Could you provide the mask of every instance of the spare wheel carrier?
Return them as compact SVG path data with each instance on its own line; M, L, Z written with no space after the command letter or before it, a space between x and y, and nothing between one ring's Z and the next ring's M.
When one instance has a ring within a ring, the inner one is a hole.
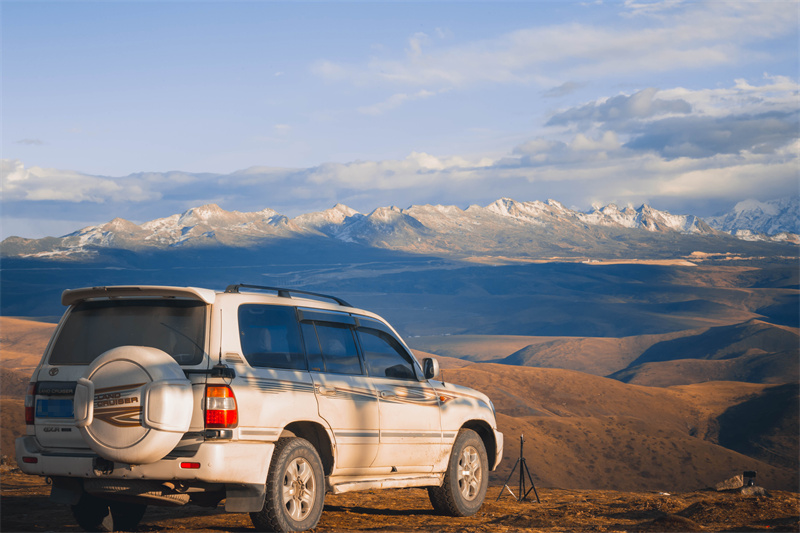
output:
M176 446L190 426L193 407L192 386L175 360L162 350L144 346L122 346L106 351L94 360L77 384L74 400L75 422L88 446L102 457L114 461L132 464L144 464L160 460Z

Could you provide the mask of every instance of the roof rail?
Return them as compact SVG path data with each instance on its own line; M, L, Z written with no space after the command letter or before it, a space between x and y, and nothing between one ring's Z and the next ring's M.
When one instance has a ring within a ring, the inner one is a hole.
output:
M287 298L291 298L291 293L308 295L332 300L341 306L348 307L353 307L352 305L340 298L324 294L297 289L289 288L284 288L245 284L237 284L233 285L229 285L225 290L226 293L239 293L241 288L262 290L275 291L279 297Z

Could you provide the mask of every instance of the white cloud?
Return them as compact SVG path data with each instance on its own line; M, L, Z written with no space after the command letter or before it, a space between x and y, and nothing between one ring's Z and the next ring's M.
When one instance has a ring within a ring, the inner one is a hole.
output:
M566 79L604 78L631 73L665 72L670 70L702 69L761 57L745 46L755 40L774 38L794 30L796 23L796 6L791 2L666 4L629 4L629 13L635 14L635 22L613 29L578 23L526 28L488 39L438 47L425 33L411 36L403 58L373 57L364 64L346 64L329 61L318 62L312 70L318 75L331 81L348 81L358 85L390 82L394 84L428 87L456 87L484 83L538 84L548 88L559 85ZM682 9L671 9L678 4Z
M386 112L398 107L406 102L428 98L435 95L437 93L423 89L413 94L399 93L392 95L385 101L368 106L361 107L358 109L359 113L376 116L386 113Z
M35 167L27 168L18 160L1 159L0 164L0 177L2 181L3 201L26 201L100 202L111 201L129 201L138 202L160 198L160 194L150 190L143 179L109 178L84 174L77 172Z
M581 133L577 134L570 145L573 150L583 151L612 150L620 149L621 145L616 134L612 131L605 131L600 139L591 139Z
M761 85L755 85L744 79L735 80L734 86L711 89L692 90L681 87L661 90L657 93L659 98L670 100L680 99L689 103L695 113L713 117L725 116L734 111L743 114L754 114L777 110L784 111L792 111L797 109L800 96L800 84L788 77L764 74L765 83Z

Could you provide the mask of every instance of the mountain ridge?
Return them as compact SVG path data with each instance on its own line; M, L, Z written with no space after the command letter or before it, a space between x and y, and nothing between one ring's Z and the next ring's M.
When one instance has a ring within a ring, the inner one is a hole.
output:
M715 229L727 232L745 239L760 235L774 236L789 233L800 234L800 195L763 202L753 199L748 199L737 203L729 213L706 218L706 222Z
M2 254L7 257L68 258L80 259L93 254L99 248L115 248L136 251L151 249L222 245L237 247L252 247L274 238L323 237L345 242L425 254L469 257L483 254L541 258L547 256L592 254L607 251L612 257L629 254L650 236L670 241L686 236L724 240L728 233L713 227L695 215L675 215L644 204L639 207L597 206L587 212L570 209L556 200L520 202L509 198L501 198L485 207L472 205L465 209L450 205L415 205L402 209L395 206L377 208L365 215L341 203L327 210L309 213L290 218L270 208L252 212L227 211L215 204L193 207L184 212L138 224L118 217L105 224L89 226L63 236L32 239L9 237L2 242ZM785 232L774 238L749 230L736 229L742 239L800 243L800 237ZM785 217L785 211L770 208L769 212L778 213Z

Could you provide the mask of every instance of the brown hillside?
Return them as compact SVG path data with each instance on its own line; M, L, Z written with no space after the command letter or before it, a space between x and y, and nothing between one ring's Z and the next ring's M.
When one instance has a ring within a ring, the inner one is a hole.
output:
M25 434L24 403L23 399L14 399L2 398L0 401L0 434L0 455L6 456L10 462L15 463L15 451L14 442L16 438Z
M694 334L697 330L686 330L667 334L645 335L619 338L611 337L561 337L533 343L497 362L512 365L548 368L560 368L580 371L600 376L606 376L625 368L649 348L662 342Z
M26 370L22 371L13 370L0 367L0 396L3 398L16 398L20 399L24 397L29 382L31 377L31 372Z
M561 338L559 337L519 336L511 335L436 335L410 338L406 340L412 347L441 356L447 356L477 362L497 361L532 344L550 342Z
M37 366L56 325L8 317L0 317L0 351L2 355L0 359L0 366L11 369L31 371Z
M738 324L708 328L697 334L659 343L646 350L633 364L638 364L688 358L722 360L741 356L753 350L759 350L765 353L775 353L797 351L800 346L800 329L777 325L754 319Z
M424 358L435 358L439 362L440 368L444 369L457 368L461 368L470 364L471 362L453 357L442 356L433 354L418 350L412 349L413 354L417 359L421 363Z
M735 359L719 360L684 359L653 363L646 363L611 375L608 377L632 384L656 387L667 387L676 385L714 381L733 381L772 384L798 381L800 374L800 361L797 354L785 352L773 354L767 354L757 350L753 350Z
M748 455L776 465L781 465L797 471L800 466L800 446L798 446L798 430L797 421L799 416L800 396L800 386L797 382L767 388L760 394L749 397L746 401L729 407L718 419L719 430L717 440L722 445Z
M710 486L743 470L759 470L759 480L767 486L791 489L797 487L797 470L771 465L718 445L710 428L727 408L763 391L766 387L758 385L722 384L718 387L708 385L674 390L627 385L613 380L565 370L524 368L490 364L480 364L446 372L446 379L484 391L492 398L498 411L498 421L507 441L505 457L493 481L501 482L508 474L518 455L518 440L520 433L526 435L526 457L532 472L542 486L569 488L613 488L623 490L691 490Z
M740 381L758 383L778 383L797 382L800 377L800 329L776 325L757 320L751 320L745 323L705 329L694 334L657 343L646 350L626 369L608 376L629 383L654 386L665 386L706 381Z

